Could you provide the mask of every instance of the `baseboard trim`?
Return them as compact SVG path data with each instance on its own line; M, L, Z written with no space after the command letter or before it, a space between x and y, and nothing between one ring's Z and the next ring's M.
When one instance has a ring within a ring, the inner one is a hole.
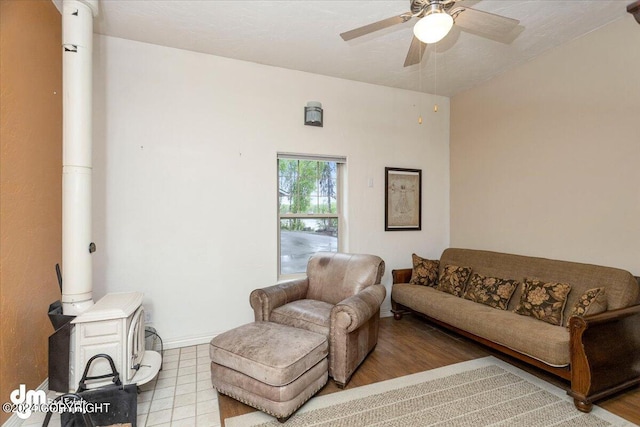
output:
M196 337L186 338L163 342L165 350L170 349L185 347L204 344L208 344L215 336L220 335L218 334Z
M179 338L169 341L164 341L163 344L165 350L185 347L204 344L208 344L214 337L226 331L222 331L211 335L183 338ZM388 317L392 317L393 315L389 306L385 307L381 307L380 316L381 318Z
M2 427L18 427L28 420L21 420L14 412L9 419L2 424ZM49 390L48 386L49 382L48 377L37 387L36 391L43 390L46 394Z

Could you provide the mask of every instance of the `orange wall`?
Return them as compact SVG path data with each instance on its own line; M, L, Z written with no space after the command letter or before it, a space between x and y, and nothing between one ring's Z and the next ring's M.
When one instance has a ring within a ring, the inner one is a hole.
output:
M48 336L54 331L47 317L48 304L60 298L54 266L61 261L62 86L61 15L50 0L0 0L0 286L0 402L9 402L9 392L24 382L29 390L38 387L48 376ZM4 422L10 415L1 412L0 422Z

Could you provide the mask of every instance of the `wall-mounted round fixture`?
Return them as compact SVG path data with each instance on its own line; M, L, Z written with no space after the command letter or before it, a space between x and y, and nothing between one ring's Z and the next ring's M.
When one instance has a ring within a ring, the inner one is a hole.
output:
M307 125L314 126L323 127L323 111L321 102L309 101L304 109L305 112L304 117L304 124Z

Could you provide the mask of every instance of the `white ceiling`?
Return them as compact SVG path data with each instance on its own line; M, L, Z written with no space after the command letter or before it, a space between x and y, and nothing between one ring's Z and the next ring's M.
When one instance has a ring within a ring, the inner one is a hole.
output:
M518 1L494 0L465 0L458 4L519 19L521 32L512 44L506 45L455 29L435 47L429 45L425 58L420 65L404 68L403 63L411 41L413 20L348 42L341 40L339 33L406 12L410 9L410 0L343 1L339 0L233 1L205 0L100 0L100 12L94 28L96 33L155 44L217 55L230 58L364 82L449 96L489 79L507 69L529 60L547 50L581 36L626 15L627 0L540 0Z

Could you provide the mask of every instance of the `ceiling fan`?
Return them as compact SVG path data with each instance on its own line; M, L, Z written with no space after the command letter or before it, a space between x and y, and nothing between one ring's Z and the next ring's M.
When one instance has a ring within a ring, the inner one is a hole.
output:
M413 29L414 35L404 65L405 67L417 64L421 61L427 44L438 42L448 34L455 22L462 30L494 40L509 43L514 39L510 37L513 30L520 24L518 20L463 6L456 7L456 3L463 0L411 0L411 11L357 28L340 34L343 40L347 41L398 24L404 23L413 18L419 18Z

